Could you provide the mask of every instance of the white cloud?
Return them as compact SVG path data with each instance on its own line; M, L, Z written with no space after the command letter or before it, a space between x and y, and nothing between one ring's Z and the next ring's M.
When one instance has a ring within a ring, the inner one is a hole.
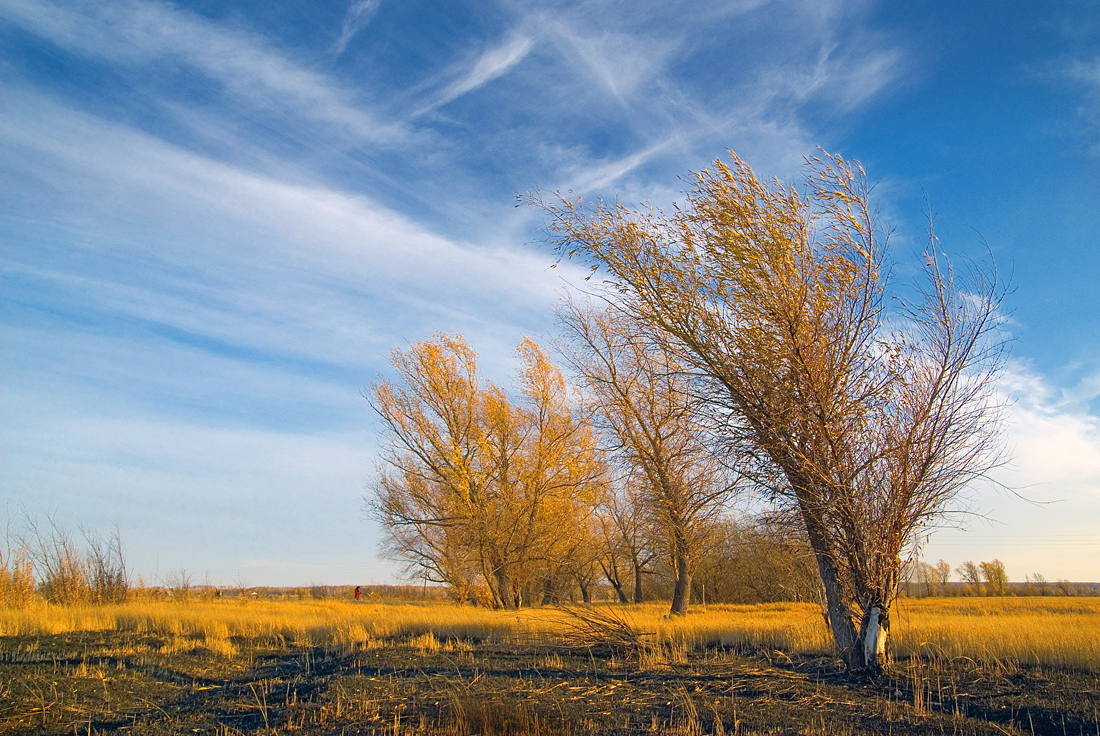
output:
M1080 405L1067 405L1045 379L1022 364L1012 364L999 385L1006 396L1013 400L1006 413L1006 445L1012 458L1009 464L995 473L996 480L1014 492L976 488L974 511L989 519L971 518L965 521L965 530L946 530L934 533L928 555L933 559L943 556L955 566L967 559L1001 559L1006 563L1011 579L1023 581L1024 575L1039 571L1051 579L1069 578L1078 581L1100 581L1100 439L1100 420Z
M610 155L570 145L548 146L550 154L560 150L559 166L552 176L558 186L586 190L614 186L617 194L636 193L642 199L668 195L667 185L652 183L652 177L630 175L662 156L668 160L662 167L648 166L647 171L663 170L673 177L704 166L731 146L763 172L796 177L803 158L822 142L802 122L805 106L817 102L843 113L862 106L891 88L907 71L908 61L903 44L862 29L860 15L864 6L801 2L747 3L685 8L672 4L633 5L628 9L601 3L580 3L554 15L542 9L530 10L523 23L558 51L559 65L574 72L584 83L562 82L558 65L544 69L529 84L539 85L540 105L550 99L572 111L583 109L595 120L607 120L608 129L629 146ZM713 86L696 85L688 65L704 65L701 77L715 81ZM709 66L718 58L730 58L724 76ZM560 84L563 91L559 97L549 94Z
M1078 405L1089 402L1100 396L1100 373L1095 373L1084 377L1074 386L1062 389L1062 404L1071 406Z
M334 46L334 54L343 53L351 39L368 25L375 14L380 4L380 0L355 0L349 7L342 21L341 34Z
M1024 488L1035 488L1041 499L1049 501L1066 501L1081 496L1100 500L1100 421L1078 402L1068 403L1065 398L1068 392L1052 390L1043 378L1017 365L1006 376L1004 387L1016 399L1008 414L1009 435L1015 446L1015 473Z
M1076 60L1069 64L1066 73L1069 77L1085 83L1090 86L1096 87L1100 92L1100 57L1092 60Z
M558 44L561 57L572 64L621 103L627 106L646 84L653 81L676 50L679 42L665 38L634 35L606 30L595 33L579 31L567 22L544 19L541 23L552 40Z
M657 143L623 158L590 165L571 179L565 189L582 193L601 190L609 186L671 147L676 141L671 139Z
M518 32L501 45L487 50L478 57L472 66L457 79L445 88L434 101L414 113L415 117L445 105L477 89L502 76L526 57L534 45L533 38Z
M1080 114L1093 129L1093 134L1100 129L1100 57L1093 59L1077 59L1068 64L1063 75L1083 87L1082 99L1079 110ZM1092 146L1093 153L1100 153L1100 141Z

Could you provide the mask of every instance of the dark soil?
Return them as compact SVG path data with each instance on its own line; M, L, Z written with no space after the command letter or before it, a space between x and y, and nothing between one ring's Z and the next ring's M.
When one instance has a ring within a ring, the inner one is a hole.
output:
M240 653L230 658L204 650L198 640L191 652L160 654L165 642L152 635L91 633L33 638L0 637L0 734L216 734L301 732L307 734L555 734L559 733L808 734L983 734L1100 735L1100 675L964 662L894 664L888 676L851 682L834 660L711 651L641 668L625 653L543 646L462 645L433 652L399 644L376 649L333 651L234 641Z

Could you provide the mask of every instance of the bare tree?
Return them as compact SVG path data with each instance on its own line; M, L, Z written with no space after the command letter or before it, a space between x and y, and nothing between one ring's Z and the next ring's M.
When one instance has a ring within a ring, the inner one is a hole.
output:
M582 202L563 199L546 207L559 253L582 256L606 270L624 310L653 331L665 335L680 359L709 382L710 409L721 422L730 456L780 503L797 511L818 561L834 640L852 670L881 669L903 552L918 531L935 524L964 488L998 463L997 412L991 384L1001 364L1003 342L995 337L1002 287L977 269L962 285L940 259L934 237L926 254L925 282L914 299L888 314L884 241L870 212L863 170L834 156L810 161L805 193L778 182L764 183L735 154L730 165L716 160L713 170L696 174L686 204L670 217L652 209L634 212L621 205L586 208Z
M922 597L930 597L935 593L938 572L935 567L918 559L914 559L909 570L909 593Z
M39 580L39 591L49 602L59 604L102 604L123 602L129 593L129 578L120 531L116 526L111 536L105 539L94 531L81 526L80 532L83 542L49 514L42 523L24 511L19 541Z
M1050 584L1043 574L1039 573L1035 573L1026 577L1028 584L1029 594L1044 596L1050 594Z
M615 590L620 602L643 603L643 575L655 556L652 532L646 518L642 494L633 478L628 475L620 483L610 483L596 510L597 529L602 546L601 553L597 559L605 577ZM632 582L633 592L628 596L627 588Z
M972 561L966 561L956 568L956 572L959 576L966 586L967 592L971 595L980 595L982 591L980 568Z
M720 513L732 487L707 442L699 404L687 382L689 377L674 354L658 341L651 340L631 319L611 308L601 310L568 298L557 313L568 335L564 347L569 363L591 392L597 425L603 429L613 455L617 456L642 496L642 505L660 535L676 573L670 613L684 615L690 603L692 575L715 519Z
M93 603L102 604L124 602L129 594L130 582L120 530L116 524L111 535L105 539L94 531L82 527L81 532L86 544L86 573Z

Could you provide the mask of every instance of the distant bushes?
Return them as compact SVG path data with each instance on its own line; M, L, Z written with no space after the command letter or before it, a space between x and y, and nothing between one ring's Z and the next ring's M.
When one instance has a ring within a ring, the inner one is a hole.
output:
M49 516L44 524L25 514L18 528L9 520L5 527L5 537L0 556L0 605L7 607L21 607L31 602L36 594L49 603L64 605L121 603L127 598L130 586L124 550L118 528L107 538L84 528L77 536Z

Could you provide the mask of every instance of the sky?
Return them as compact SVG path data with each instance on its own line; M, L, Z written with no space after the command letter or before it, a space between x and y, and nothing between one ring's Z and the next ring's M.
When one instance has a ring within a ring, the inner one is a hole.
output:
M447 1L0 0L0 504L19 512L104 531L118 525L134 573L152 585L187 571L198 582L232 585L394 583L401 569L379 555L380 530L361 511L375 471L379 428L361 392L391 371L390 352L440 331L465 335L488 378L506 385L516 368L515 347L524 335L546 344L556 334L552 308L567 284L583 284L582 265L558 260L542 234L543 212L517 203L517 195L537 190L668 206L683 196L685 176L733 149L762 176L797 182L804 159L821 149L861 161L874 185L871 202L889 231L895 279L912 277L927 239L929 209L945 253L956 263L992 261L1011 284L1005 324L1012 352L999 388L1007 403L1005 441L1012 458L990 485L968 490L965 508L923 542L928 560L1003 560L1013 581L1038 571L1049 578L1100 582L1100 8L1092 1L925 2L709 0Z

